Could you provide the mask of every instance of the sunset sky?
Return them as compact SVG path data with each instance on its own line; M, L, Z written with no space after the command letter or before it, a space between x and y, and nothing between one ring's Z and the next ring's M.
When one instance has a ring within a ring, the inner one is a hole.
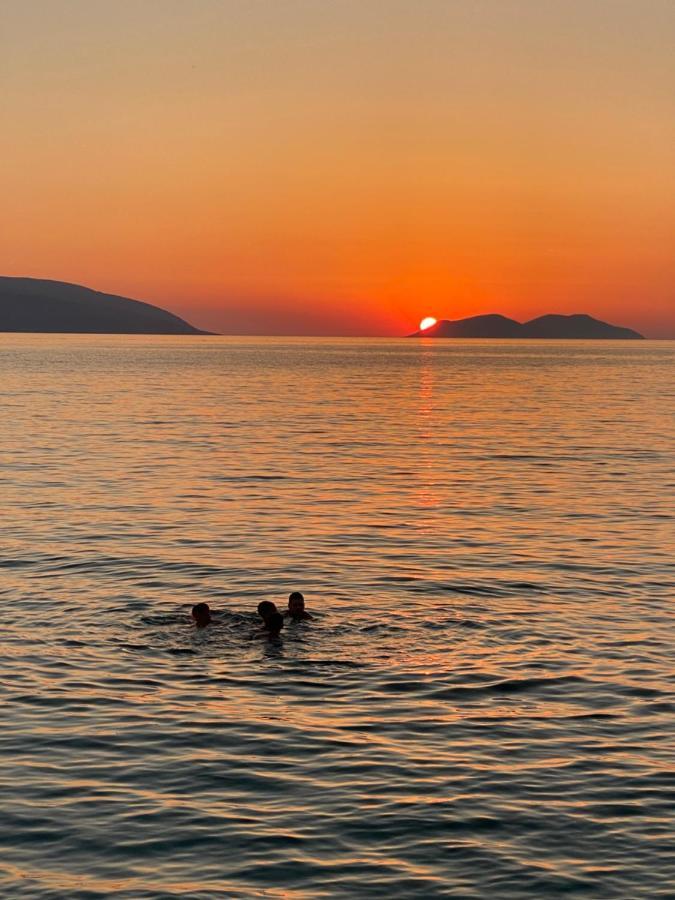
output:
M0 273L67 280L157 303L204 327L228 333L405 334L427 313L443 319L497 311L521 319L547 312L587 312L656 337L675 337L675 2L671 0L140 0L2 0L0 7Z

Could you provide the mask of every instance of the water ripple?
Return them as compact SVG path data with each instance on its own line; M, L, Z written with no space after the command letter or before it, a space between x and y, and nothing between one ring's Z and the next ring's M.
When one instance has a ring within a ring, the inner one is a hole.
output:
M672 648L675 581L673 518L673 345L464 342L420 346L417 342L4 336L0 348L0 479L7 526L0 536L3 620L0 661L0 791L0 896L48 900L250 897L429 898L606 898L648 900L675 897ZM286 626L278 644L254 638L258 600L281 601L294 589L304 590L316 621ZM189 608L204 599L216 610L213 626L198 632L189 625Z

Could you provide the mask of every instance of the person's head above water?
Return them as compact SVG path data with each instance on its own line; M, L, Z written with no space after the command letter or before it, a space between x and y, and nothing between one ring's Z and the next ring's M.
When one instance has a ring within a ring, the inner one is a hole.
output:
M271 637L279 636L281 629L283 628L284 622L283 616L275 610L266 617L264 621L265 623L264 627Z
M288 600L288 610L292 616L301 616L305 611L305 601L302 593L295 591L290 594Z
M204 602L200 602L192 607L191 614L193 619L198 627L203 627L207 625L211 622L211 613L208 604Z
M266 621L270 615L277 613L277 607L273 602L268 600L264 600L259 603L257 608L258 612L262 619Z
M302 593L295 591L289 595L288 604L288 610L284 613L295 621L308 620L314 618L305 610L305 600Z

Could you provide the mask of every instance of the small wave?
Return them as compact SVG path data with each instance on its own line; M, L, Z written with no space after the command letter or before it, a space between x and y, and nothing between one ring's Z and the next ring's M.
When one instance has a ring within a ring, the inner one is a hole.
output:
M580 676L562 676L549 678L512 678L477 686L459 686L442 688L431 692L436 699L458 699L462 698L509 694L518 694L526 692L563 688L569 685L588 684L588 680Z

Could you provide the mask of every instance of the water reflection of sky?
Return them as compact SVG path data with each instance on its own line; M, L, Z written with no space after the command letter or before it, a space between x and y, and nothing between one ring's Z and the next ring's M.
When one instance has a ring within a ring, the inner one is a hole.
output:
M187 896L443 896L445 891L539 898L564 889L582 894L600 885L607 896L658 896L668 877L672 812L667 793L672 763L672 508L672 347L666 343L629 346L336 341L123 339L19 336L3 338L0 355L3 413L0 472L7 526L0 537L4 618L0 645L0 781L5 819L0 887L8 896L113 892L130 897ZM292 589L303 589L317 622L285 628L279 645L251 639L260 598L282 603ZM191 629L187 612L200 599L221 612L215 627Z

